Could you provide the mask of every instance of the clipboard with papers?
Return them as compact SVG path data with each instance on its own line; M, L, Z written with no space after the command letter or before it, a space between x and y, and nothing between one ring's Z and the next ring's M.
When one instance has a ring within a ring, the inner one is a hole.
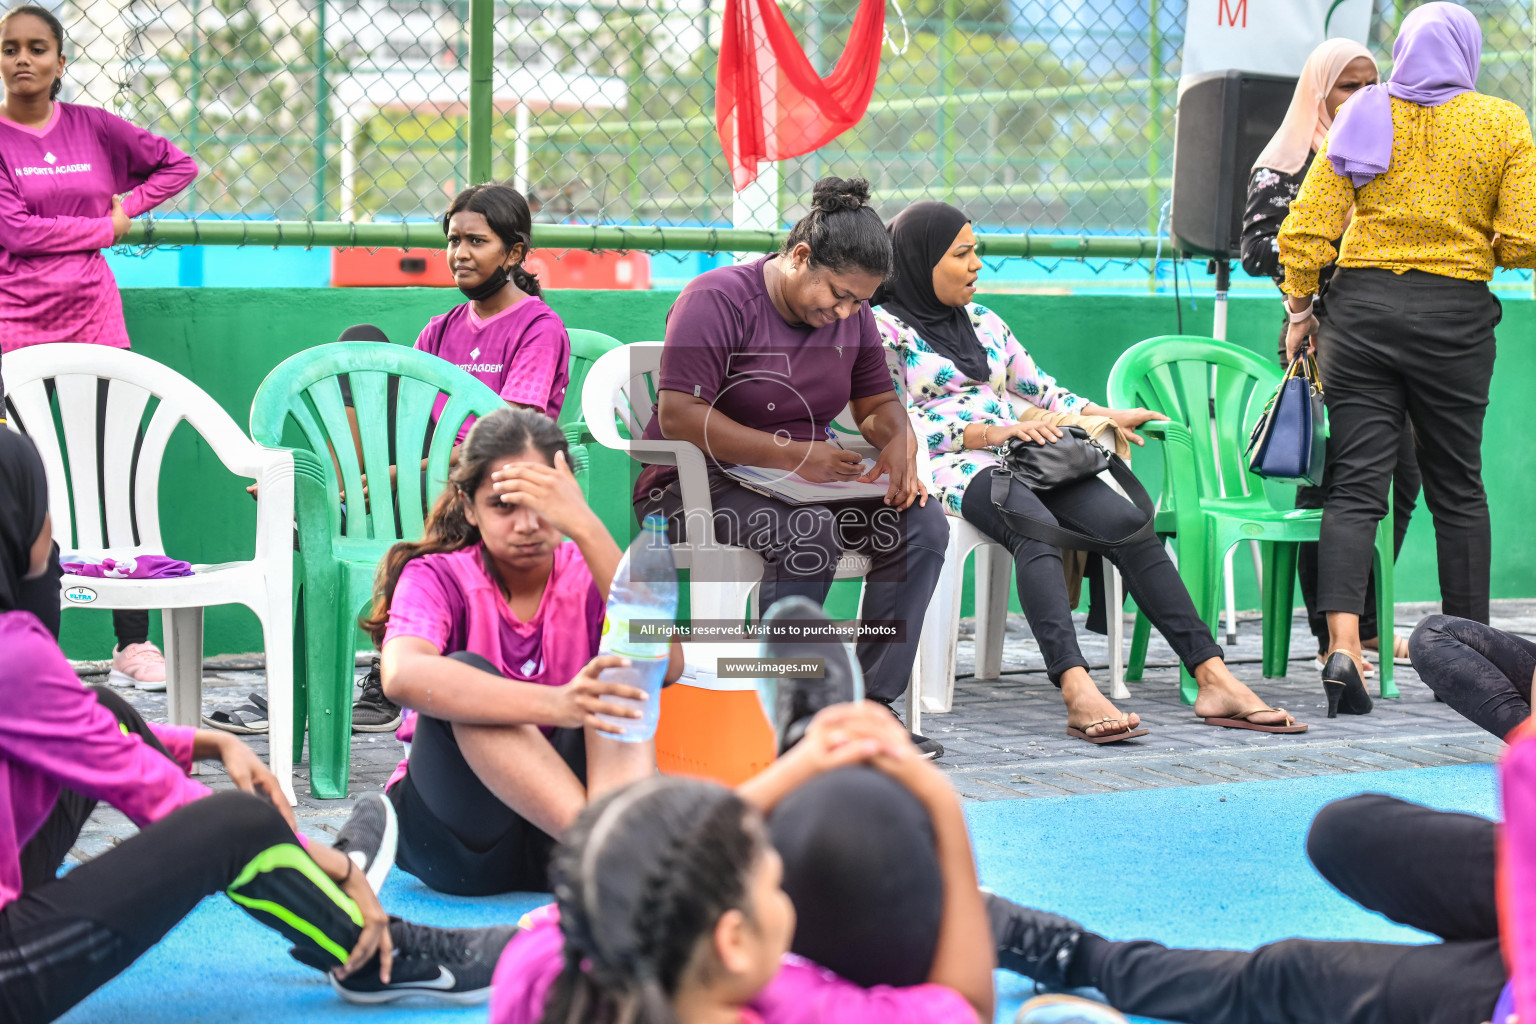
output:
M883 475L871 482L862 482L857 479L825 483L817 483L806 480L796 474L774 469L746 466L731 466L723 470L726 474L750 490L792 505L816 505L861 500L882 499L888 494L890 479L888 475ZM874 465L873 460L865 459L860 472L866 472Z

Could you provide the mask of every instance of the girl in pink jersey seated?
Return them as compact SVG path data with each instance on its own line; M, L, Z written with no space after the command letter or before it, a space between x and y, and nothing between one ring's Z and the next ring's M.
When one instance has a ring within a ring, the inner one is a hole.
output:
M491 1024L571 1024L576 1022L802 1024L968 1024L992 1019L994 950L958 799L939 770L923 760L887 710L864 702L823 710L791 752L735 792L705 781L657 776L605 797L585 811L558 852L553 870L556 904L530 914L498 963L493 983ZM909 873L845 872L875 842L906 854ZM818 963L798 953L814 949Z
M0 74L5 98L0 104L0 354L40 343L81 342L128 348L120 293L101 249L122 240L132 219L182 192L194 180L197 168L192 158L169 142L98 108L57 101L65 73L64 31L56 16L43 7L22 4L0 16ZM112 655L112 674L116 682L152 690L165 690L165 660L148 638L148 611L113 611L116 645ZM101 390L98 423L104 422L106 391Z
M597 713L636 718L640 713L605 700L606 696L643 697L639 690L599 679L600 670L625 663L620 657L597 657L609 587L622 553L586 502L568 465L565 435L542 413L504 408L482 419L470 430L448 485L428 516L423 540L395 545L380 567L374 611L364 625L381 649L381 681L387 698L411 710L397 735L409 743L408 756L387 787L389 809L398 814L399 864L437 890L465 895L546 889L549 852L593 797L655 772L654 745L603 738L618 729L598 722ZM680 650L674 645L668 682L682 673Z
M478 378L513 406L535 410L557 419L568 387L570 342L561 318L542 300L539 283L522 265L531 244L531 215L526 199L515 188L490 182L460 192L443 218L448 266L467 301L428 321L414 347L448 360ZM457 438L461 444L474 420L470 420ZM440 396L434 419L447 399Z

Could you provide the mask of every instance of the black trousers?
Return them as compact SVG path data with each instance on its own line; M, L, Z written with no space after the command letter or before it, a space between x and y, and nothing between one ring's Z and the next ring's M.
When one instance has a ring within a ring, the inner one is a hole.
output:
M1421 678L1446 704L1471 721L1501 739L1531 716L1533 676L1536 672L1536 643L1478 622L1444 615L1429 615L1416 628L1409 640L1412 663Z
M264 799L239 791L218 793L183 807L96 858L58 877L57 872L96 802L74 791L64 790L46 822L21 851L23 894L0 910L0 1020L22 1024L53 1020L124 970L182 920L205 896L224 890L253 917L328 963L342 964L360 934L356 906L323 876L275 809ZM127 729L165 753L141 718L109 688L94 688L99 699ZM271 905L283 908L282 916L269 912Z
M1013 531L991 502L991 473L980 473L967 487L962 500L963 518L1014 554L1019 599L1046 662L1049 678L1059 686L1061 675L1071 668L1089 666L1078 645L1058 548ZM1191 671L1200 663L1224 653L1201 618L1168 554L1156 537L1151 537L1110 549L1107 555L1120 571L1129 592ZM1113 539L1133 533L1145 518L1136 506L1097 477L1038 494L1014 482L1007 497L1008 508L1094 537ZM1120 608L1111 608L1109 614L1120 614Z
M1437 811L1378 794L1366 794L1330 803L1317 815L1308 838L1308 853L1319 873L1346 896L1396 922L1431 933L1443 941L1427 945L1294 939L1263 946L1252 952L1172 949L1150 941L1114 942L1087 935L1077 955L1088 960L1081 976L1073 964L1074 979L1097 986L1115 1007L1125 1012L1197 1024L1480 1024L1488 1020L1507 977L1499 948L1495 890L1495 822L1475 816Z
M1392 475L1392 505L1394 517L1394 560L1399 554L1420 494L1421 480L1411 426L1404 422L1399 440L1396 465ZM1309 627L1317 641L1320 651L1328 650L1330 635L1325 613L1318 609L1318 545L1314 542L1298 545L1298 576ZM1374 570L1369 579L1359 629L1362 640L1368 641L1377 637L1379 632L1376 611ZM1299 509L1324 509L1326 492L1322 486L1304 486L1297 489L1295 507ZM1277 360L1283 368L1289 365L1286 355L1288 320L1282 317Z
M1414 271L1398 275L1386 270L1343 268L1332 279L1318 337L1318 351L1331 428L1324 485L1326 493L1319 551L1318 609L1359 614L1364 607L1375 529L1385 510L1405 414L1414 431L1425 499L1435 523L1443 611L1484 623L1488 620L1491 547L1489 514L1481 472L1482 432L1495 356L1495 330L1501 306L1485 284Z
M723 473L710 469L714 537L718 543L748 548L762 555L765 565L757 602L761 614L781 599L799 594L820 605L830 589L839 557L845 552L867 553L871 561L860 612L861 619L894 621L905 624L898 640L862 640L857 646L867 697L890 704L907 690L927 608L942 569L948 542L948 527L938 500L899 511L878 501L847 502L829 506L792 506L744 487ZM636 505L637 515L660 514L668 518L671 538L678 542L693 525L682 523L681 496L675 484Z
M798 915L792 951L861 986L909 986L927 982L936 950L944 897L931 817L914 795L891 777L870 767L854 767L823 773L797 788L777 804L769 819L770 836L785 865L783 885Z
M387 791L399 818L398 864L435 890L456 895L477 896L517 891L549 892L548 866L557 841L503 803L478 777L462 755L449 722L418 714L406 775ZM585 732L580 729L556 729L549 738L556 751L584 784L586 777ZM500 676L500 672L487 659L469 652L457 652L449 658Z

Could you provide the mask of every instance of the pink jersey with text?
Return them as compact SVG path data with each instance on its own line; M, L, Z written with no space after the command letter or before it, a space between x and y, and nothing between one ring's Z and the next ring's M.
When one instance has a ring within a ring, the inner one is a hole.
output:
M50 122L42 128L30 128L0 117L0 352L36 344L75 341L127 348L129 344L117 285L101 250L113 244L112 197L127 193L122 205L129 218L148 211L186 188L197 174L194 160L171 143L98 108L57 102Z

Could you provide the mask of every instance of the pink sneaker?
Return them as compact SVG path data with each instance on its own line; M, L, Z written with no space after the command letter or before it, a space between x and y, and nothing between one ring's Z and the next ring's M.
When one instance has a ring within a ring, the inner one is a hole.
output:
M164 691L166 687L166 669L163 655L151 642L130 645L122 650L114 649L109 682L123 686L135 687L148 691Z

